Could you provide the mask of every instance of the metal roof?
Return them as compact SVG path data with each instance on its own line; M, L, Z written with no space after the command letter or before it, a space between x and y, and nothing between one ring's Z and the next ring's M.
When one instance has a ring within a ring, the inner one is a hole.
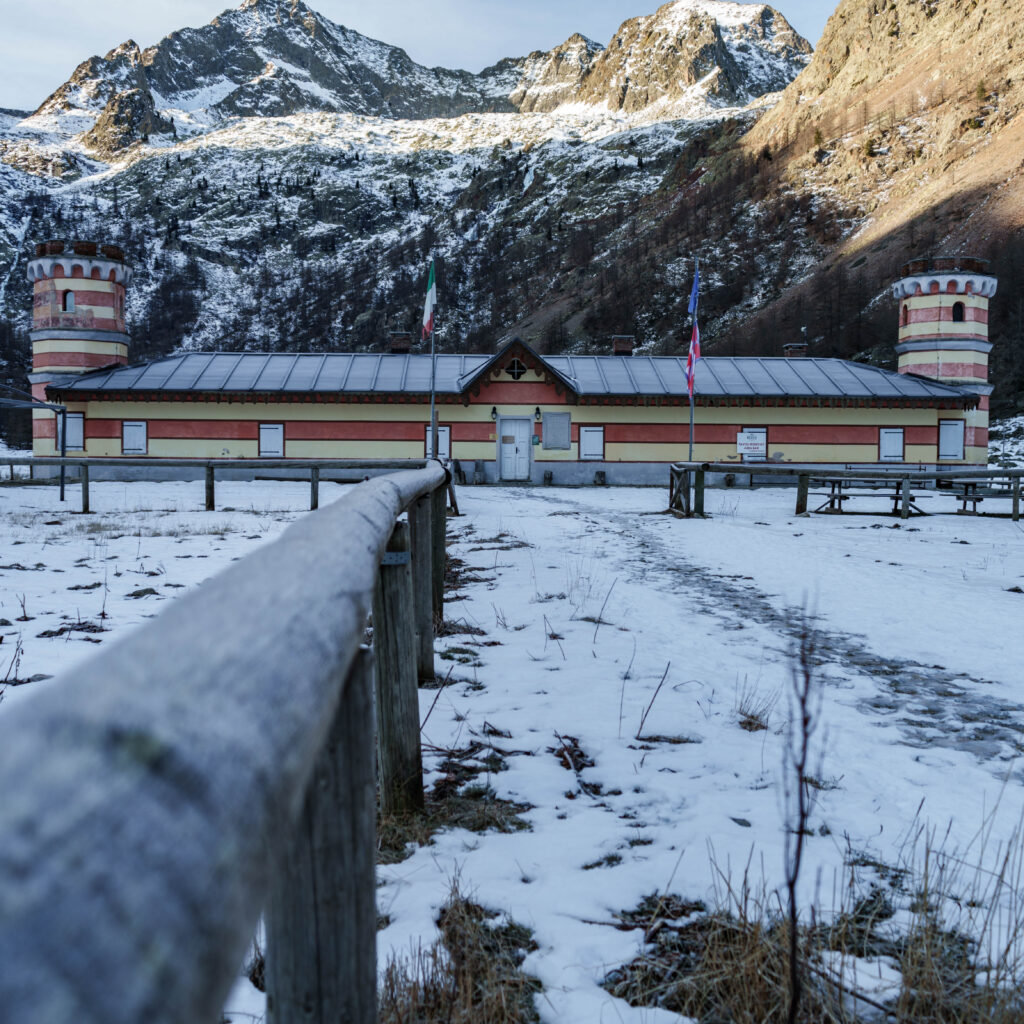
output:
M60 390L73 391L275 392L430 393L431 365L430 355L341 353L316 354L196 353L168 357L149 363L91 372L59 385ZM492 358L484 355L437 355L436 390L440 393L461 393L460 380Z
M703 357L697 364L695 393L702 396L748 397L893 398L940 398L963 397L965 389L868 365L834 358L734 357ZM678 396L686 394L686 359L677 357L611 356L548 356L545 361L570 381L579 395L613 395Z
M53 381L53 388L60 391L117 392L404 393L427 394L430 390L430 355L345 353L312 354L194 353L171 356L148 363L97 371ZM703 357L698 364L695 391L700 396L934 399L963 397L971 390L836 358L730 357ZM538 356L580 396L681 396L686 394L686 359L675 357L617 356ZM436 392L459 395L480 371L496 358L492 355L442 355L437 356Z

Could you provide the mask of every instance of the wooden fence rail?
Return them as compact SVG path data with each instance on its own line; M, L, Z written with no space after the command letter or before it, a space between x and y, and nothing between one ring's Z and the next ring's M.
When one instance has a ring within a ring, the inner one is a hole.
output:
M669 512L685 517L704 516L705 481L707 473L797 478L796 514L807 513L810 483L814 481L839 484L839 496L831 500L830 505L843 501L842 485L875 482L892 489L894 508L905 519L910 516L913 504L912 487L934 485L939 481L947 481L965 488L961 497L964 506L982 499L976 495L976 487L985 482L1006 481L1007 493L1012 501L1010 519L1019 521L1024 470L951 468L944 470L913 469L905 466L881 467L874 469L855 469L809 464L747 463L678 463L670 466L669 495Z
M375 1020L374 804L372 660L361 644L373 603L378 716L404 701L407 725L379 722L379 736L393 735L402 752L419 743L415 693L417 668L408 586L415 588L421 607L433 598L435 579L424 567L443 563L444 549L426 558L416 546L444 542L434 499L449 483L442 467L435 465L373 479L290 527L281 538L235 564L82 666L0 712L0 1017L8 1024L193 1024L216 1021L261 915L267 909L269 1020L277 1024L341 1020L369 1024ZM411 793L421 768L384 749L381 766L398 761L397 775L379 777L381 791ZM410 560L407 528L395 519L406 509L418 508ZM399 574L403 597L396 605L390 572Z
M15 465L28 465L32 479L39 467L78 468L81 487L81 512L90 513L89 486L89 467L123 469L129 474L142 469L177 469L186 468L203 472L205 483L205 510L216 511L215 481L217 470L244 470L252 472L264 472L272 470L305 470L309 472L310 490L310 510L318 509L321 474L323 470L347 471L357 473L369 471L384 472L421 468L428 464L428 460L373 460L231 459L171 459L139 457L104 458L84 457L14 457L3 460L9 464L10 480L15 480ZM454 507L454 489L450 487L449 491ZM64 500L63 482L60 499Z

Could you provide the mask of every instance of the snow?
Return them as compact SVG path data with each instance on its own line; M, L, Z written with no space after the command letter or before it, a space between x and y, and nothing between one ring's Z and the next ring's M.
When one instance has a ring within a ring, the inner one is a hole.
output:
M157 614L164 602L190 590L233 560L276 536L308 506L309 483L247 484L227 481L217 483L218 512L203 512L203 481L172 483L123 483L92 481L90 488L91 515L80 515L78 483L71 481L63 505L56 485L3 487L0 491L0 617L11 624L0 626L0 686L4 702L28 699L39 685L3 687L4 681L69 671L115 635ZM42 637L38 634L81 622L103 626L102 634L73 630L56 637ZM321 500L330 500L337 485L329 484ZM156 593L135 597L131 595L150 588Z
M1018 416L992 422L989 438L989 461L991 465L1003 468L1024 468L1024 414Z
M693 16L713 18L720 26L733 28L752 25L761 18L766 8L765 4L740 3L723 0L674 0L660 8L655 16L667 26L680 30L687 28Z
M441 751L477 741L500 749L509 768L485 778L502 798L530 804L530 831L506 835L447 830L399 864L379 867L378 909L391 920L378 936L379 962L437 940L435 918L456 875L465 894L533 929L538 948L524 964L546 987L536 1004L544 1022L572 1024L682 1020L662 1011L631 1009L600 988L602 977L641 951L642 935L607 926L653 890L717 902L726 878L738 884L748 864L767 905L784 880L784 758L793 652L805 609L813 616L823 708L814 741L817 780L799 897L824 920L885 878L879 865L919 867L929 829L950 862L962 857L969 877L952 895L977 887L976 898L942 906L947 923L975 933L991 913L990 944L1022 940L1009 909L1013 896L984 885L1019 826L1019 735L1024 596L1010 589L1024 583L1022 530L1009 520L936 515L902 521L883 515L795 517L793 490L714 490L707 494L708 521L665 517L664 489L460 488L461 518L449 520L450 551L480 579L447 596L446 618L485 630L487 635L451 635L438 641L438 663L451 685L420 694L428 786L437 780ZM74 634L46 640L36 634L69 618L104 622L111 632L94 636L106 643L230 561L275 536L302 512L309 489L298 483L224 483L217 498L239 511L200 512L201 483L92 483L93 517L60 508L53 486L0 488L2 561L30 568L3 568L3 616L15 621L22 593L33 622L3 628L5 657L21 632L20 678L71 670L95 647ZM844 957L826 965L872 999L884 999L898 981L892 962ZM550 751L571 735L595 763L575 776ZM229 1016L262 1012L260 995L241 981L228 1004ZM907 924L911 894L892 889L896 924ZM44 682L5 690L4 700L27 700ZM738 721L754 708L768 728L746 732ZM952 497L923 498L928 510L953 509ZM128 593L151 585L158 596L128 598ZM610 854L618 864L583 869Z

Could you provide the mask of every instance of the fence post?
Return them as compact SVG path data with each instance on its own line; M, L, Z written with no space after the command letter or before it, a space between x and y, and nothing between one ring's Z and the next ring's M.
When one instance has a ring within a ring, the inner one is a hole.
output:
M910 515L910 477L903 477L901 487L902 498L901 511L901 519L908 519Z
M798 487L795 514L799 515L807 512L809 485L809 476L801 473L798 477Z
M1012 511L1012 521L1019 521L1020 515L1021 491L1022 481L1020 476L1016 476L1014 481Z
M434 649L435 630L433 608L433 551L432 506L430 496L426 495L414 502L408 512L411 537L412 557L412 576L416 646L417 675L421 683L435 680Z
M683 499L682 511L686 517L690 517L692 513L691 486L691 472L688 468L683 474L682 485L681 483Z
M267 909L266 986L269 1024L302 1024L344 1021L353 1024L373 1024L376 1020L375 791L373 736L373 653L362 648L352 665L326 743L317 759L300 817L288 834Z
M311 487L310 500L310 511L317 510L319 505L319 492L320 470L318 466L313 466L310 470L310 483Z
M206 511L215 511L215 494L214 467L211 465L207 465L205 471L205 507Z
M87 463L81 464L81 483L82 513L90 513L89 479L89 469Z
M705 470L699 469L694 472L694 497L693 510L694 516L704 517Z
M423 808L423 795L418 692L413 621L414 609L409 548L409 527L404 523L397 523L380 568L373 604L373 621L377 687L377 718L379 777L382 814ZM445 496L442 488L433 493Z
M442 484L431 493L431 527L433 534L432 554L433 558L432 583L433 589L433 613L435 624L439 627L443 623L444 607L444 579L446 563L446 525L447 515L446 488Z

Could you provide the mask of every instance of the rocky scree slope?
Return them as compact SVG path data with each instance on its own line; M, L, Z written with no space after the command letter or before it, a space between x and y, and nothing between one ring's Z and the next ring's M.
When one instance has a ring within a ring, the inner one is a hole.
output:
M907 258L922 253L972 254L990 260L1002 283L992 309L994 408L1001 414L1024 407L1024 313L1016 287L1024 268L1024 78L1021 74L1024 8L1013 0L844 0L830 19L810 65L742 141L747 159L770 156L769 191L831 203L849 213L855 227L822 253L821 267L800 286L781 293L747 324L756 331L774 322L807 322L809 310L831 303L832 332L817 331L820 341L842 332L851 349L883 362L891 357L893 313L884 289Z

